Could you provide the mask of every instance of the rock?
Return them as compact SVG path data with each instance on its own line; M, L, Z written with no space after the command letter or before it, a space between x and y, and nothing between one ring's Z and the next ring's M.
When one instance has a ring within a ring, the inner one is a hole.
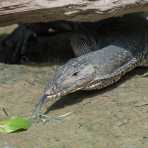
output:
M61 20L82 21L93 21L100 20L106 18L124 15L124 14L136 12L147 11L148 7L148 0L14 0L16 1L8 0L1 0L0 3L0 26L5 25L23 22L35 22L57 20Z

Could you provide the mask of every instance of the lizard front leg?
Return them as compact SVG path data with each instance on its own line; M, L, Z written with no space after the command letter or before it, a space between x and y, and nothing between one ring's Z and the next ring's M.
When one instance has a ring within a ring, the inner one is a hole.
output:
M31 30L24 25L21 25L15 29L12 33L5 38L4 38L2 42L2 47L6 50L10 50L7 53L5 61L5 63L11 63L9 64L19 63L22 55L26 48L28 41L31 37L34 37L35 39L36 34Z
M9 50L7 53L5 63L9 63L13 64L16 63L20 63L22 57L27 49L27 47L29 40L33 38L36 41L37 38L35 37L39 36L52 35L53 33L66 32L72 31L74 24L69 22L63 21L52 21L54 22L40 23L22 24L21 24L9 35L7 37L3 39L2 44L2 49L3 47L5 51Z

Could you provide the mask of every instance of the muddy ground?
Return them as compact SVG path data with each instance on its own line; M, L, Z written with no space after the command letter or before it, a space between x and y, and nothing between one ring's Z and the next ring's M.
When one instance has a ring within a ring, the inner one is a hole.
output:
M148 70L139 68L124 76L123 80L115 85L100 91L80 92L67 96L56 102L50 100L49 105L53 104L50 108L49 116L59 116L71 112L70 115L60 120L52 120L48 123L35 123L29 130L22 132L10 134L0 134L0 148L148 148L148 78L142 75ZM54 61L43 64L10 65L1 63L0 68L0 120L7 118L3 111L3 107L7 111L10 117L18 115L25 116L30 116L39 96L41 95L48 79L52 77L57 66L62 63L60 60L55 59ZM10 31L12 27L0 29L1 32L5 33Z

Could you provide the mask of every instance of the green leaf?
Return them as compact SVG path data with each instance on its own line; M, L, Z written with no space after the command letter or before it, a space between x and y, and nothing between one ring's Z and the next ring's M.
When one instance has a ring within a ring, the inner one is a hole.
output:
M29 119L22 117L13 117L7 120L1 121L0 122L0 132L5 133L10 133L15 132L19 130L24 130L28 129L31 125L31 121Z

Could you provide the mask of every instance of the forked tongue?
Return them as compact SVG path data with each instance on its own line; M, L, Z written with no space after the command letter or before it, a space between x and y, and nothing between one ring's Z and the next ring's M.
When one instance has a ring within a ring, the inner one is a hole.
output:
M44 95L40 97L38 103L36 105L31 117L31 120L39 120L43 118L46 118L48 116L44 114L48 113L47 112L47 108L46 107L46 111L42 111L42 106L43 108L44 104L46 104L48 100L48 95L44 94ZM57 100L60 98L58 96L54 98Z
M33 119L40 118L40 117L43 113L42 112L42 108L45 103L47 100L47 95L44 94L44 95L40 97L38 102L35 107L34 111L33 111L31 119L32 118Z

